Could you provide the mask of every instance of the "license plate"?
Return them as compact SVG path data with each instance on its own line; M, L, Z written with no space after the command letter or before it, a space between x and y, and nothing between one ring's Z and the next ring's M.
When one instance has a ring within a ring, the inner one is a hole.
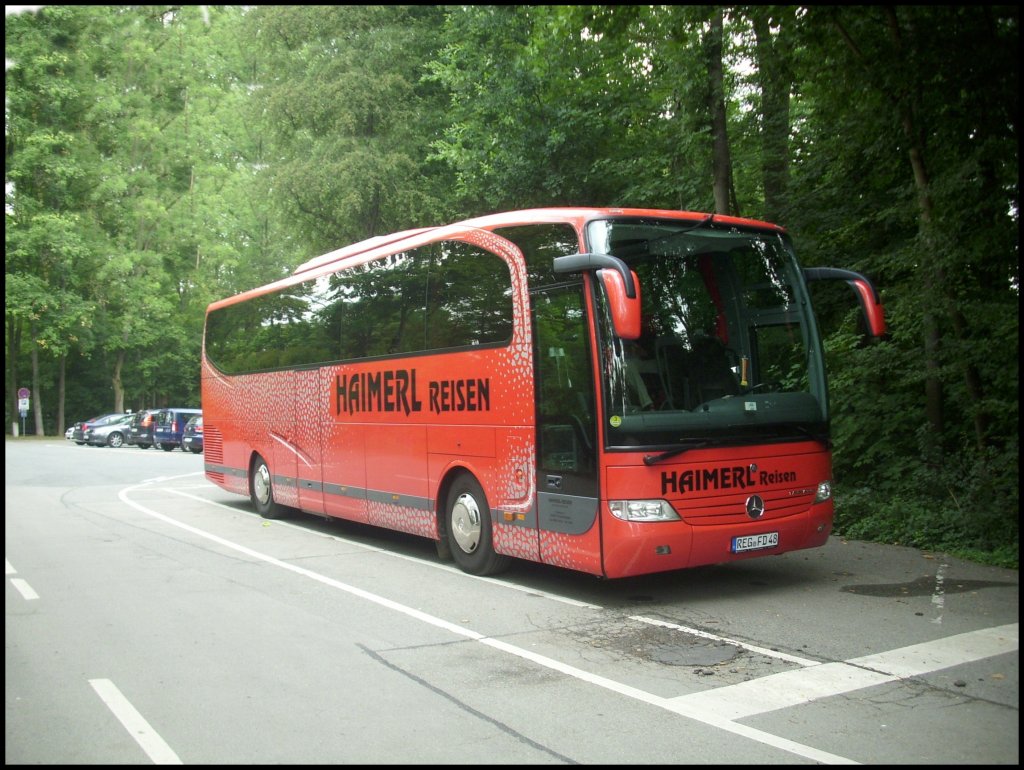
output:
M731 551L734 553L738 553L777 547L779 543L779 532L769 532L760 534L744 536L733 537Z

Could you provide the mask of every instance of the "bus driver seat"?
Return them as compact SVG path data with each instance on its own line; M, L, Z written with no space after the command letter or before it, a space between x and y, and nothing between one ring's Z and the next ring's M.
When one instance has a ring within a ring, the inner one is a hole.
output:
M740 391L739 382L736 374L730 366L728 350L718 337L702 336L695 339L690 357L691 373L695 381L696 396L698 404L726 396L738 395Z

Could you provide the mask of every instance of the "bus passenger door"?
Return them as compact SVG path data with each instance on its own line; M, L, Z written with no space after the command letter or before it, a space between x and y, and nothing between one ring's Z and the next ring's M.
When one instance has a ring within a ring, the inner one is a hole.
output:
M537 421L537 508L542 562L560 565L597 574L601 572L601 545L598 523L598 484L595 418L595 397L582 280L576 282L537 289L531 292L534 315Z
M296 371L279 371L259 375L259 398L252 407L253 420L259 423L259 439L254 448L269 464L274 502L282 506L299 507L299 499L296 475L297 465L295 438Z
M281 505L299 508L305 511L323 513L323 505L320 439L321 403L327 403L315 369L270 373L267 378L275 383L268 391L273 394L265 409L269 448L273 456L265 458L271 463L274 500Z
M324 513L322 432L329 408L330 392L321 379L320 369L295 371L294 425L291 440L294 451L294 461L298 498L298 507L307 512Z

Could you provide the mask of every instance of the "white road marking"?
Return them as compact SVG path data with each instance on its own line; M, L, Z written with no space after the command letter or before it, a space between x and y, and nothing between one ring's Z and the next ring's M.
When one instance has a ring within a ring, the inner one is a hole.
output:
M790 671L671 699L671 703L731 721L770 711L804 704L812 701L931 672L1018 650L1019 623L980 630L836 663L826 663L810 668Z
M382 549L330 534L322 533L313 533L319 536L334 540L372 552L417 563L427 567L456 574L468 578L497 585L573 606L597 610L603 610L600 606L561 596L487 577L469 575L461 570L436 561L427 561L419 558ZM238 513L237 509L199 496L190 494L178 488L164 488L158 491L167 492ZM272 526L283 526L310 533L309 528L295 525L283 520L275 520Z
M24 599L29 601L39 599L39 595L33 590L26 580L19 578L11 578L11 585L21 594ZM18 572L9 561L5 557L5 575L14 575Z
M658 696L620 682L606 678L499 640L299 566L285 562L179 521L134 502L127 495L140 487L129 487L120 491L119 498L126 504L148 515L253 558L322 583L433 626L616 693L811 760L829 764L859 764L854 760L817 749L735 722L742 717L801 704L1015 650L1018 646L1018 623L982 630L842 662L818 664L794 657L805 668L742 683L671 698ZM178 493L204 503L233 510L227 506L192 495ZM634 619L670 626L674 624L638 617ZM696 630L678 626L678 630Z
M90 683L99 696L132 737L155 764L183 764L179 757L153 729L150 725L109 679L90 679Z
M846 661L851 665L872 669L902 678L907 678L1019 650L1019 622L946 637L933 641L857 658Z
M23 597L25 599L29 601L39 599L39 595L33 590L25 580L18 578L11 578L11 584Z

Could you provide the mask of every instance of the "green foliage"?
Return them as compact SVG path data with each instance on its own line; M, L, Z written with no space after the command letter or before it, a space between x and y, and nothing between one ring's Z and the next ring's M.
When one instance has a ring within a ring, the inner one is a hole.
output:
M892 468L876 481L868 479L849 485L837 483L835 528L838 533L854 538L949 552L961 557L1012 568L1019 566L1018 473L1015 444L1012 452L989 452L979 456L969 451L945 458L942 465L913 462L902 464L903 476L899 478Z
M260 183L273 190L274 208L301 253L291 255L293 266L309 256L375 235L431 224L450 212L443 199L451 180L444 167L429 160L429 142L442 128L444 96L436 87L422 81L424 69L440 42L444 13L438 6L259 6L246 15L246 31L273 63L254 92L253 107L274 142L278 156L260 175Z
M623 205L708 209L710 168L706 94L699 81L680 76L680 71L698 66L701 54L698 36L690 31L701 22L698 9L670 7L594 6L464 6L449 13L446 35L450 42L429 65L431 77L450 91L449 122L443 138L433 142L437 157L451 165L458 175L458 192L468 208L489 210L546 205Z

